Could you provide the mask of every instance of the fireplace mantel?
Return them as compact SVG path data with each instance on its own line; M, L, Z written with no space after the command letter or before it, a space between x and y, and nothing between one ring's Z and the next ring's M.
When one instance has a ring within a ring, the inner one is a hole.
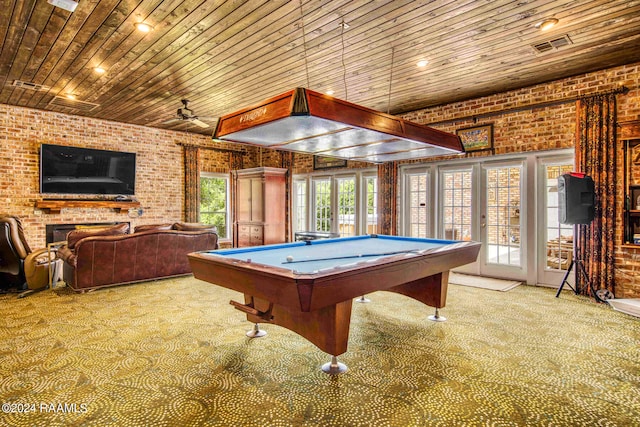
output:
M127 211L132 208L140 208L140 202L134 201L93 200L80 200L68 199L46 200L41 200L35 202L35 207L46 213L57 214L64 208L104 208L113 209L119 213L123 210Z

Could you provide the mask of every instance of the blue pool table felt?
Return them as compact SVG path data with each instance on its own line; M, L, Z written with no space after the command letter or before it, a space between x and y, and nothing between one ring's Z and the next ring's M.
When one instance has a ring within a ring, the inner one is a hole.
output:
M348 267L359 263L373 261L385 257L393 256L434 249L450 244L457 243L456 241L387 236L365 236L349 237L334 239L328 239L244 248L219 250L207 252L213 256L219 256L242 261L256 263L290 270L298 274L313 274L338 267ZM286 260L288 256L294 259L290 262Z

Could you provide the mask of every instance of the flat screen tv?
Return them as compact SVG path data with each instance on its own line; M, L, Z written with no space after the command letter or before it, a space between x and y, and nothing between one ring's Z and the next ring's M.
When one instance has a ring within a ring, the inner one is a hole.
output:
M114 195L135 195L135 177L136 153L123 152L46 144L42 144L40 152L40 191L44 194L79 194Z

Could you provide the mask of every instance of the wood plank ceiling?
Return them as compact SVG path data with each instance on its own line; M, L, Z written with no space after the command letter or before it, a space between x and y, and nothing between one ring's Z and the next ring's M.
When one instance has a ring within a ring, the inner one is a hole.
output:
M0 0L3 13L0 19L0 103L69 113L155 127L211 134L217 118L299 86L322 92L333 90L336 97L377 110L394 114L509 90L618 65L640 61L640 1L600 0L567 1L551 0L432 0L426 1L304 0L224 0L80 0L73 14L44 0ZM175 120L183 98L189 100L188 109L211 127L202 129L191 121ZM544 33L535 25L550 16L559 20L557 25ZM136 30L134 23L145 22L154 28L146 34ZM415 66L420 59L429 61L426 67ZM532 45L549 48L540 54ZM102 75L94 72L95 66L106 70ZM76 101L67 100L66 94L74 94Z

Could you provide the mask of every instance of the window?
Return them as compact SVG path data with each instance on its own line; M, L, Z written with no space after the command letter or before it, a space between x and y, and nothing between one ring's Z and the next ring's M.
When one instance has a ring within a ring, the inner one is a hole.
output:
M471 240L472 194L472 170L470 168L465 170L443 171L441 175L442 185L442 196L441 200L442 208L442 222L444 233L443 238L453 240Z
M315 227L314 231L331 232L332 230L331 184L331 179L317 179L313 181L314 189L314 195L315 201L314 205L315 211L314 217L315 223Z
M522 167L518 166L486 167L486 202L487 262L496 264L521 265L521 246L520 237L521 218L520 211L521 207Z
M365 193L365 209L366 215L365 228L365 234L373 234L377 233L378 218L377 217L377 199L378 195L377 180L377 176L367 176L363 177Z
M429 187L429 174L425 172L423 173L414 173L407 175L407 199L409 216L408 233L409 237L416 237L423 238L430 237L430 220L428 200L430 196Z
M558 219L559 203L557 181L560 176L573 170L573 163L567 162L565 163L545 165L545 190L547 215L546 216L546 237L545 235L546 249L544 252L546 259L544 264L546 269L561 270L568 270L569 265L573 257L573 227L570 225L561 224Z
M217 226L218 234L221 239L230 238L229 215L229 176L221 174L202 173L200 179L200 215L199 222L213 225Z
M294 231L305 231L308 229L307 222L307 184L306 180L295 180L293 186L293 191L294 227Z
M338 201L338 231L341 237L350 236L354 236L356 233L356 217L356 200L355 177L349 177L347 178L336 178Z

